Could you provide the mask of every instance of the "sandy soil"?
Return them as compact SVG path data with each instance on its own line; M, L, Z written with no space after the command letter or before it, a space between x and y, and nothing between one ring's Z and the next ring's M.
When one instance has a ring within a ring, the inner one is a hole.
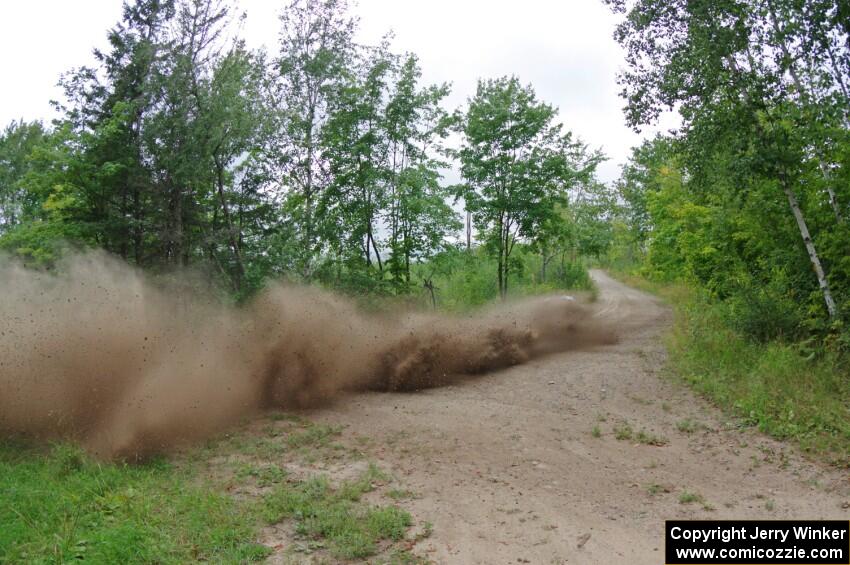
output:
M665 355L661 338L671 319L668 309L654 297L625 286L598 270L592 274L600 289L597 315L615 322L622 340L616 345L554 355L456 385L414 393L359 395L328 409L309 414L313 421L346 425L346 434L372 438L369 456L394 474L419 497L405 505L418 520L433 522L434 534L418 544L414 552L437 563L662 563L664 519L796 518L847 519L850 487L847 476L803 459L791 446L771 440L752 430L742 430L701 399L661 375ZM624 425L666 439L662 446L615 438L614 428ZM693 434L679 431L676 424L686 418L701 425ZM703 502L679 503L683 491L699 495ZM598 425L600 437L591 432Z

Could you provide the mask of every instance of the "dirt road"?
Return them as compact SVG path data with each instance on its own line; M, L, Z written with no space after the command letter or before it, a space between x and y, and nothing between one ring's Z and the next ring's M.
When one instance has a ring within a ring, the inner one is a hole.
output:
M625 286L598 270L592 274L600 290L597 315L615 321L621 340L617 345L555 355L457 385L410 394L365 394L310 416L314 420L347 426L344 434L371 437L370 456L401 479L418 497L406 506L417 519L433 522L434 534L416 547L417 553L438 563L663 563L663 520L670 518L847 518L848 477L802 459L791 447L735 425L683 387L661 377L665 351L660 338L670 322L670 311L654 297Z

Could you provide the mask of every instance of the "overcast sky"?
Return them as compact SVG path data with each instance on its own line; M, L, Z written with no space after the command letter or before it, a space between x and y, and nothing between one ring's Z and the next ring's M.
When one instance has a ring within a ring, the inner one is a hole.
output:
M623 65L623 53L612 37L616 19L599 0L361 0L355 10L361 19L361 41L374 43L389 30L395 33L394 45L397 51L412 51L420 57L425 82L450 82L454 89L447 103L450 108L461 106L474 91L477 79L515 74L525 83L532 83L540 99L558 106L562 123L592 147L601 147L611 160L600 168L600 179L614 181L631 148L642 138L625 127L615 74ZM48 101L62 96L55 84L62 72L92 62L92 48L104 47L106 32L121 16L121 0L31 0L19 2L9 0L0 4L0 76L4 80L0 93L0 126L20 117L26 120L54 118ZM278 33L277 12L286 2L274 0L235 0L238 7L249 14L243 34L251 46L267 46L273 53Z

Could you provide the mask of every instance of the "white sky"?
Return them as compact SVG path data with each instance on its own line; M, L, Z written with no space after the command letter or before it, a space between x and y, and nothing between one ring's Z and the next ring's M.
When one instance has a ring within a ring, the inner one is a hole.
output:
M516 74L523 83L532 83L540 99L558 106L563 124L592 147L601 147L611 160L600 167L600 179L610 182L619 176L619 167L642 137L625 127L615 76L624 63L622 51L611 36L617 20L599 0L361 0L354 10L361 18L361 41L375 43L387 30L395 32L394 46L397 51L412 51L420 57L424 82L451 82L454 91L446 103L450 109L460 106L474 93L477 79ZM105 46L106 31L121 17L121 0L30 0L23 2L7 0L0 5L0 73L0 127L14 119L52 119L54 115L48 100L62 97L56 83L61 73L92 61L92 48ZM277 14L285 0L234 0L238 8L249 15L242 34L252 47L266 46L274 53L278 30ZM668 116L666 128L675 124L675 119Z

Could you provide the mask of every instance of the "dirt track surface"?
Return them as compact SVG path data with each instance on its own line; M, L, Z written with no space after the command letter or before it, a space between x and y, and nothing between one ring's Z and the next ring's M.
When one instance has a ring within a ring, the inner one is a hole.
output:
M847 519L848 476L802 459L791 447L750 430L742 430L685 388L662 377L664 349L661 338L672 316L658 299L621 284L599 270L592 273L600 290L596 314L614 321L622 340L616 345L554 355L448 387L406 394L366 393L310 416L314 421L345 425L345 434L372 438L369 456L400 479L418 497L405 505L417 520L433 522L434 534L417 545L414 552L437 563L607 563L662 564L664 519L781 519L786 518ZM627 423L632 429L666 439L662 446L615 438L614 429ZM691 433L680 431L676 425L686 418L701 425ZM683 491L701 496L703 502L679 503ZM598 425L600 438L591 432Z

